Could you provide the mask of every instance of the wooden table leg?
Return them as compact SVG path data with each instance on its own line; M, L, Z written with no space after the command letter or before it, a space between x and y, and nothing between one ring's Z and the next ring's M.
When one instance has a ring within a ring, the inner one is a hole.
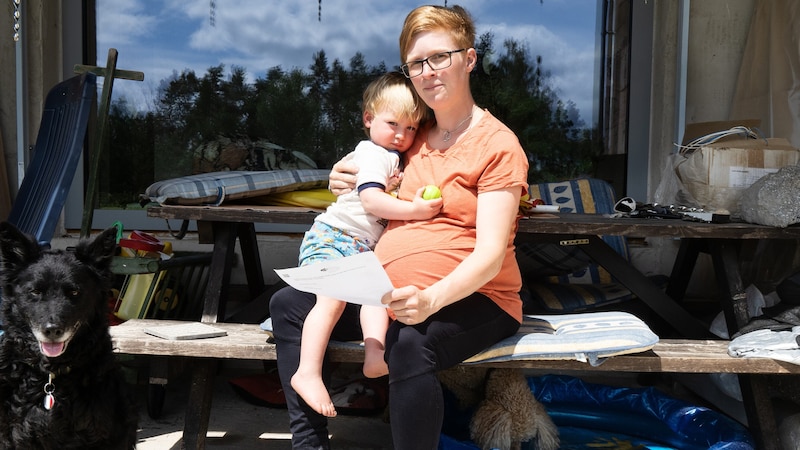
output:
M769 390L769 385L766 377L762 375L739 375L738 378L749 429L755 440L755 447L760 450L778 450L782 449L778 436L777 423Z
M711 336L710 332L705 325L673 300L613 249L606 244L599 236L588 236L589 244L581 247L591 258L606 269L617 280L626 287L651 309L655 312L684 337L693 338L707 338Z
M730 336L750 321L749 317L747 297L742 281L739 264L739 243L732 240L713 239L708 243L720 292L720 298ZM768 381L764 376L750 375L739 375L738 377L749 428L756 441L756 448L767 450L778 450L780 446L777 433L777 423L771 398Z
M243 306L236 312L230 315L225 321L236 323L260 323L269 316L269 303L273 294L287 285L284 281L280 281L266 288L258 297L253 298L250 302Z
M667 295L676 301L682 302L692 276L700 251L700 242L695 239L681 239L680 246L674 262L672 270L666 290Z
M255 299L265 291L265 285L263 271L258 246L254 223L240 223L238 226L238 233L240 248L242 254L243 264L249 290L250 298Z
M742 282L738 257L738 245L736 241L714 239L709 241L709 248L717 281L721 305L726 321L729 334L731 336L749 322L748 304L745 290Z
M234 256L235 243L238 233L238 224L222 222L212 222L214 245L204 306L202 322L213 323L224 319L225 304L227 300L227 293ZM191 376L189 396L186 409L182 444L182 448L193 449L204 449L212 401L214 375L216 374L217 360L194 360Z
M163 410L163 406L165 399L166 386L168 382L169 374L169 358L161 356L151 356L149 360L148 395L147 400L147 410L150 417L155 419L160 418Z
M232 265L234 260L235 243L237 236L238 227L237 223L215 222L211 225L213 229L214 247L209 272L209 277L207 285L207 292L203 311L202 322L211 322L224 321L225 305L227 298L227 290L229 285Z
M219 363L213 359L194 359L191 366L192 372L189 396L184 421L184 428L181 449L204 450L210 415L214 378Z

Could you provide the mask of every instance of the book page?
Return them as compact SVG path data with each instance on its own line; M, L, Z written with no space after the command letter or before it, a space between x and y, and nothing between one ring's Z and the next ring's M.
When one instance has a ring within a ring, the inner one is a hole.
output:
M288 284L298 290L325 296L356 304L386 307L381 301L381 297L394 288L382 266L373 252L365 252L356 255L322 262L296 268L274 269L277 275Z

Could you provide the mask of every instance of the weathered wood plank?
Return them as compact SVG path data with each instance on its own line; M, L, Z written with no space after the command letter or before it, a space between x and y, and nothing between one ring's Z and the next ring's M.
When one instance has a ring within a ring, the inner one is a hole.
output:
M276 359L275 345L267 342L269 335L254 324L216 323L210 325L227 330L227 336L208 339L180 340L167 340L144 333L144 328L178 324L182 322L174 321L143 319L135 319L110 328L114 348L117 353L140 355L171 356L180 356L198 358L270 360ZM363 362L363 351L359 346L337 347L331 357L340 362Z
M586 214L562 213L560 214L540 214L520 220L518 232L522 234L581 235L610 235L685 238L739 239L800 239L800 225L783 228L736 222L719 224L688 221L677 219L609 218L601 215ZM301 224L310 224L320 211L308 208L292 207L240 205L220 206L186 206L166 205L148 209L148 216L169 219L186 219L204 221Z
M187 206L166 205L148 208L147 213L149 217L172 219L251 223L312 224L314 219L323 210L317 210L310 208L271 206L233 205L219 206Z
M557 235L561 234L594 235L615 235L637 237L655 237L717 239L800 239L800 227L795 226L783 228L738 222L716 224L675 219L609 218L602 215L564 213L556 215L520 219L518 233L548 234Z
M561 370L586 372L603 371L638 372L709 373L774 374L800 374L800 366L765 358L734 358L727 354L728 340L685 340L669 339L660 341L651 351L609 358L597 367L575 360L519 360L496 363L481 363L486 366ZM144 328L174 324L179 322L156 320L130 320L121 325L111 327L111 334L116 352L125 354L227 359L275 360L275 345L267 342L268 334L259 329L258 325L247 324L217 323L212 325L226 330L229 335L217 338L175 341L158 338L144 333ZM328 349L332 360L343 362L363 362L363 350L357 345L335 344Z

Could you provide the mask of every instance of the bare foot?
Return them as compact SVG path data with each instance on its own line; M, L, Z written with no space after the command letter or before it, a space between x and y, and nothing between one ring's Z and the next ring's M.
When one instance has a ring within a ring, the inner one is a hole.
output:
M328 417L335 417L337 413L328 391L320 376L305 376L299 373L295 373L292 377L290 383L300 397L313 409L319 414Z
M377 378L388 374L388 367L384 359L384 352L381 350L370 350L368 347L365 352L365 358L363 368L363 374L369 378Z

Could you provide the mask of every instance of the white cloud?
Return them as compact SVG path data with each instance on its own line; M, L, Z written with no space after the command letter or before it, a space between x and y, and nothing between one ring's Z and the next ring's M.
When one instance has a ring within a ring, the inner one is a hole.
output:
M406 6L377 5L359 0L343 0L323 2L322 21L318 21L317 2L275 2L265 9L263 0L240 1L240 6L235 8L224 2L218 1L215 16L215 27L210 25L207 15L190 13L195 20L199 20L199 28L192 32L190 40L191 49L221 54L229 52L241 58L248 58L251 66L257 66L260 70L279 65L288 69L295 67L305 68L312 63L312 54L324 48L329 60L338 59L346 61L358 51L370 56L369 63L376 63L382 60L391 65L397 64L397 38L401 24L397 17L406 11Z
M98 0L98 56L104 61L104 46L120 49L119 67L145 71L146 83L152 93L160 81L176 70L190 69L202 75L209 67L224 64L228 70L233 66L245 67L250 78L260 77L271 67L280 66L287 70L294 68L307 69L312 62L312 55L323 48L330 64L335 58L346 64L356 52L362 52L370 65L384 61L391 68L399 63L397 41L403 18L419 2L415 0L381 1L345 0L322 0L322 21L317 19L318 3L310 0L216 0L212 27L209 0ZM575 101L587 123L592 99L594 43L576 38L576 31L543 16L558 8L575 8L574 4L564 5L561 1L549 0L543 5L534 0L460 0L460 4L469 10L475 19L479 34L489 30L495 34L497 48L509 36L527 44L532 56L542 55L545 69L551 74L551 83L565 99ZM114 86L124 92L133 82L120 83ZM591 40L592 31L582 30ZM574 42L584 42L581 49ZM558 26L561 34L553 33Z
M137 38L156 32L157 19L153 16L148 15L143 5L136 1L124 0L99 0L97 4L97 15L98 19L97 34L97 41L110 47L114 47L123 44L130 44L135 42Z
M588 124L591 120L592 101L594 81L594 42L586 42L582 48L576 48L572 46L562 37L554 33L544 25L532 25L528 26L516 25L511 26L501 23L492 26L491 30L494 34L496 49L500 46L505 39L512 38L525 45L529 52L531 57L541 56L543 67L549 75L550 84L564 102L569 100L573 101L581 112L581 116Z

